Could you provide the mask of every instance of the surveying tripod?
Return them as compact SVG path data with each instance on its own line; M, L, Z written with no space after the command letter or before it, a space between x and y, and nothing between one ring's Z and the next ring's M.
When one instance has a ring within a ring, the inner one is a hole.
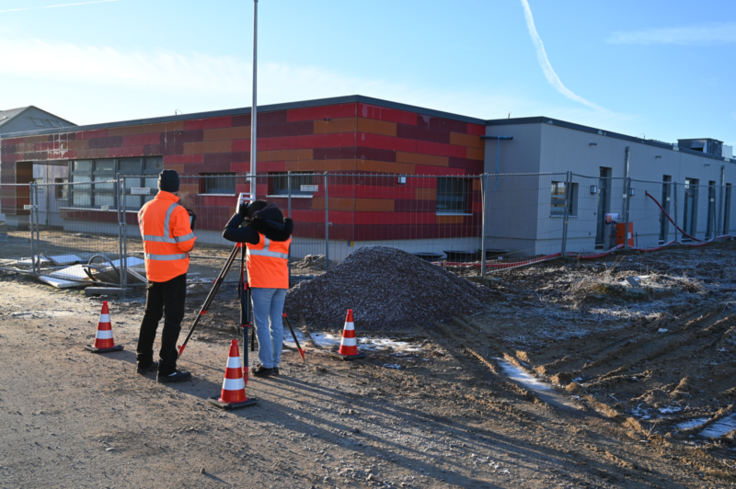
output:
M202 316L205 315L215 296L240 251L240 272L238 284L238 295L240 306L240 327L243 331L243 346L244 353L243 364L246 380L249 369L248 350L248 344L249 330L251 327L250 315L251 294L246 277L246 268L245 264L246 248L245 243L236 243L224 266L220 272L197 315L196 316L182 345L178 349L180 358ZM252 334L251 351L255 350L255 334Z

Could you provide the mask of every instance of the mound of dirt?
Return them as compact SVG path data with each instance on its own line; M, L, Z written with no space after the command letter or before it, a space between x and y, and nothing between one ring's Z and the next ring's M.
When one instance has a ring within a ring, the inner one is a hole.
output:
M358 249L328 272L316 278L301 283L288 292L285 307L286 312L291 316L303 315L309 325L318 328L343 328L347 309L353 309L355 323L358 330L397 330L410 328L415 325L426 326L437 320L443 320L457 313L471 314L486 308L493 294L490 290L451 273L439 267L398 249L381 246L371 246Z

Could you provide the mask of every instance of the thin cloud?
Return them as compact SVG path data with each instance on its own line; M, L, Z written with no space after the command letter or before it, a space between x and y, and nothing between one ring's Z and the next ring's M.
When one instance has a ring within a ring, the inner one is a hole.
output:
M64 4L45 6L31 7L11 9L4 10L0 10L0 13L16 12L21 11L33 10L55 8L77 6L94 4L116 2L120 0L97 0L95 1L85 2L68 4Z
M707 45L736 43L736 22L729 22L697 26L670 28L657 28L634 31L616 31L605 42L613 44L642 44L646 45L659 44L692 45Z
M539 63L548 82L560 93L566 97L583 104L595 110L605 112L608 110L585 99L574 93L565 87L551 65L548 58L542 41L536 29L528 0L521 0L525 15L527 25L530 35L535 46Z

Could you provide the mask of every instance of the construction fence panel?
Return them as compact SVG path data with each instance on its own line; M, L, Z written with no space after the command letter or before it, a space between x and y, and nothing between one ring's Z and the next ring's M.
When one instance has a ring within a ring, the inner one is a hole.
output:
M669 182L636 180L632 179L629 185L629 230L631 234L629 242L630 247L649 249L665 244L674 239L674 225L666 218L672 208L672 198L673 184Z
M572 173L570 177L571 182L568 203L568 224L566 250L568 254L588 255L611 249L617 245L617 229L623 229L626 212L624 194L626 190L626 180L622 178L585 176ZM607 223L607 214L611 215Z
M20 266L23 270L30 267L30 209L31 197L29 184L0 184L0 268L14 269ZM19 264L19 262L26 259L27 263Z
M31 269L45 281L61 288L69 286L74 282L93 282L97 284L118 286L126 284L123 279L125 263L120 260L124 253L118 209L119 189L117 180L100 180L77 183L30 184L31 210L29 217L31 226L30 261ZM26 264L26 260L21 260L21 264Z
M328 202L329 258L340 261L359 247L378 245L390 246L416 255L426 260L466 263L479 261L482 247L482 225L483 221L482 176L373 174L328 174Z
M564 230L565 198L567 174L563 173L549 174L494 174L485 176L486 182L486 223L484 236L486 243L486 253L491 271L503 268L505 263L516 263L520 261L561 253Z

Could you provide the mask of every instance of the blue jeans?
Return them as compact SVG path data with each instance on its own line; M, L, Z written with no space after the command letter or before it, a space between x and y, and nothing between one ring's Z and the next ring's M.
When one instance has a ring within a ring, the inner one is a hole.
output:
M283 329L282 316L287 289L259 288L251 288L251 293L255 326L259 345L259 361L266 368L279 367L283 343Z

